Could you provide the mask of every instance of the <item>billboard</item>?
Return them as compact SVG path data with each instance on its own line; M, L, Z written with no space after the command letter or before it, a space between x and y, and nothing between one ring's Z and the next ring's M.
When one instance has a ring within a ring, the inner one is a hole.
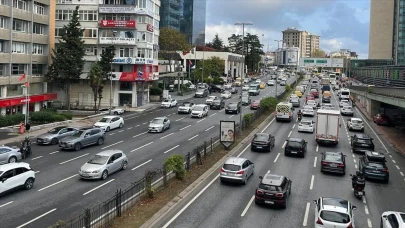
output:
M226 147L228 147L234 143L235 139L235 121L220 121L220 142Z
M100 27L113 28L121 27L128 28L135 28L136 26L136 21L132 20L101 20L100 23Z
M131 45L135 45L136 43L135 38L131 38L113 37L100 37L99 39L99 43L102 44L116 44Z
M299 61L299 65L303 67L332 67L336 68L343 67L344 65L344 59L342 58L301 58Z

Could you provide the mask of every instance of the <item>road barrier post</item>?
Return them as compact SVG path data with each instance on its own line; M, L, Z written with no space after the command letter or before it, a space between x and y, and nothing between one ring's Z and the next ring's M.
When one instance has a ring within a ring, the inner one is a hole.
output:
M91 216L90 209L86 209L85 212L85 218L84 216L85 224L85 228L90 228L91 226Z
M190 152L188 152L186 158L186 170L189 171L190 169L190 159L191 157Z
M166 167L164 164L163 166L162 172L163 176L163 184L165 188L167 185L167 174Z
M211 141L210 146L211 144L210 149L211 155L213 152L213 140L211 136Z
M196 154L196 161L197 165L202 165L202 160L200 151L197 149L195 150Z
M204 158L208 157L207 156L207 143L208 142L204 141Z
M117 189L116 196L116 207L117 217L121 217L121 201L122 193L121 189Z

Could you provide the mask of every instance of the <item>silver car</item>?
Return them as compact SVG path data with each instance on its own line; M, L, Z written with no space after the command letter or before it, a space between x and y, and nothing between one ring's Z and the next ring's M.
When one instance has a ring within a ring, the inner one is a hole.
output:
M0 149L0 164L14 163L21 159L21 156L20 149L16 148L12 148L7 146L1 146Z
M107 178L107 176L111 174L120 170L126 170L128 163L128 159L126 155L120 150L106 150L95 155L82 166L79 171L80 178L87 179L99 179L103 180Z
M247 159L243 158L234 157L230 157L224 164L220 172L220 181L223 182L227 181L230 182L239 182L245 184L246 184L248 179L254 172L254 163L253 163Z
M148 128L148 132L162 132L170 128L170 120L166 117L158 117L150 121L150 123Z
M37 136L37 141L36 139L37 144L50 144L55 145L59 143L59 140L65 137L70 136L79 130L76 128L64 126L60 126L50 130L46 133Z
M72 149L77 151L81 149L82 147L87 146L94 144L102 145L104 142L106 132L99 128L82 128L71 136L69 136L60 140L59 146L63 149Z
M352 106L343 106L340 111L341 113L341 115L346 115L353 116L354 114L354 112Z

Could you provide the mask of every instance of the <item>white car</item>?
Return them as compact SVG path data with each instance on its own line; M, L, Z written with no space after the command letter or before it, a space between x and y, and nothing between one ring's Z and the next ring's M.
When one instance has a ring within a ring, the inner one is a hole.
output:
M341 100L339 103L339 107L348 106L350 106L350 102L347 100Z
M165 108L169 108L177 106L177 101L174 99L166 99L161 103L161 107Z
M291 94L290 96L290 100L292 98L298 98L299 99L298 95L294 94Z
M350 118L347 123L347 127L349 130L350 131L355 130L364 131L364 125L363 121L359 118Z
M315 221L314 228L346 228L350 227L355 228L355 225L353 211L357 209L357 207L352 205L349 201L343 199L335 198L327 198L321 197L317 200L314 200L315 204L316 204L315 209Z
M403 212L387 211L381 214L381 222L380 227L383 228L405 228L405 213Z
M206 116L208 116L208 106L204 104L198 104L200 105L195 105L193 108L192 112L191 113L191 117L194 118L192 117L202 118Z
M223 87L224 90L227 90L232 88L232 84L225 84Z
M307 106L311 106L314 110L315 109L317 108L317 104L316 101L312 100L308 100L306 104Z
M5 192L23 187L24 189L28 190L32 188L35 180L35 172L31 169L29 163L13 163L5 164L0 166L0 194Z
M354 114L352 106L344 106L340 109L341 115L348 115L353 116Z
M315 122L311 120L303 120L299 123L298 128L298 132L308 132L313 133L314 131L314 124Z
M261 81L262 80L258 79L254 82L259 83L261 83Z
M281 80L280 82L280 86L285 86L286 84L286 80Z
M100 120L95 123L94 126L95 127L101 128L102 130L107 132L113 129L118 128L122 128L124 125L124 120L122 117L116 116L105 116Z
M218 99L217 96L209 96L206 100L205 104L210 105L214 100Z
M170 124L171 124L170 120L166 117L156 117L158 118L154 118L152 121L151 120L148 128L148 132L160 132L160 133L170 128Z
M302 115L305 116L315 116L315 112L313 108L309 106L305 106L302 110Z
M178 114L185 113L190 114L194 105L194 103L192 102L183 102L183 104L181 104L178 108Z
M120 115L124 113L124 109L120 108L116 108L114 106L111 110L111 114L118 115ZM106 109L101 109L98 111L109 113L110 108L109 110L109 108L104 108Z
M227 91L223 91L225 92L221 93L221 98L226 99L230 99L232 95L231 92Z
M268 86L274 86L275 85L275 81L273 80L268 80L267 83Z
M249 85L243 85L242 90L243 91L248 91L249 89Z

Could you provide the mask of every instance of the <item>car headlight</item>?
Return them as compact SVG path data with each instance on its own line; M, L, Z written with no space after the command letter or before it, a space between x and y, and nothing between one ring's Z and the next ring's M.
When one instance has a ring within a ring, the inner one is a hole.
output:
M100 171L101 170L96 170L91 173L99 173Z
M72 145L74 143L72 142L67 142L67 144Z

